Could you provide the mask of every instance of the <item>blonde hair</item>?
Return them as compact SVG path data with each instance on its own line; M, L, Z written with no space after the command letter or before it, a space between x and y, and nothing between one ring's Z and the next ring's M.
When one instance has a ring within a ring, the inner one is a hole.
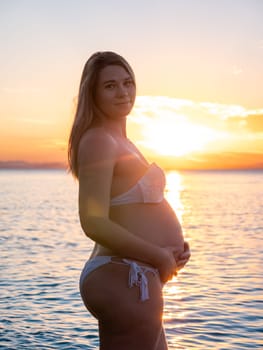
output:
M135 85L135 78L133 70L128 63L122 56L110 51L105 51L103 52L96 52L89 58L84 67L81 78L76 110L69 138L68 147L68 159L69 169L74 177L78 178L78 151L80 140L83 135L91 126L94 120L99 118L100 114L95 104L94 99L99 72L108 65L118 65L123 67L131 77Z

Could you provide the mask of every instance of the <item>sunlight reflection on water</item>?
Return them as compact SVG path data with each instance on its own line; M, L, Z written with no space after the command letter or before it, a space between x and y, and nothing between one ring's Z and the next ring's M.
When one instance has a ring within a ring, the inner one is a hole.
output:
M182 216L184 209L183 205L181 201L181 191L183 190L182 177L178 172L173 171L166 174L166 192L165 196L168 201L176 213L177 216L180 222L182 222Z
M216 173L197 172L194 177L192 173L179 173L172 172L167 175L169 194L168 199L176 211L182 223L186 238L190 241L192 253L191 261L179 275L165 286L166 301L165 306L165 319L170 349L211 349L238 349L261 348L263 343L262 333L263 329L263 302L261 296L263 291L262 278L262 259L263 247L262 240L263 218L262 214L263 210L262 196L263 190L262 173Z
M164 322L170 349L223 349L230 350L262 348L263 321L262 282L263 246L262 242L263 218L263 189L262 172L192 172L186 173L168 172L167 177L167 188L166 197L175 210L184 229L185 235L191 245L192 257L185 269L164 287L165 306ZM27 172L1 171L0 175L1 213L0 230L1 252L1 291L0 348L8 349L98 349L98 335L96 322L86 311L81 301L78 289L79 274L83 264L90 252L92 245L80 229L77 211L77 186L70 177L60 171L31 171Z

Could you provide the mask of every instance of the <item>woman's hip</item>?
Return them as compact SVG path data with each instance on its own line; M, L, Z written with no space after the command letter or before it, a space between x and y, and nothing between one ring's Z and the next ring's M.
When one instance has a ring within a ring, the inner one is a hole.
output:
M150 298L149 291L149 281L150 276L160 281L159 276L158 270L150 265L137 261L129 259L122 258L114 256L97 256L87 261L84 267L80 276L80 289L82 289L85 281L89 279L89 283L98 283L102 285L97 288L103 288L105 281L109 280L112 282L114 281L116 285L123 282L123 274L126 275L126 287L131 288L137 288L139 292L139 299L144 302ZM98 278L98 273L103 275L103 280L96 278L96 274Z
M139 320L142 322L151 322L151 319L156 320L160 319L163 307L162 286L158 271L154 268L148 265L133 260L107 256L98 256L88 261L84 267L80 279L80 292L84 303L87 308L97 319L101 320L105 319L118 324L124 322L123 317L127 319L124 321L128 324L133 324Z

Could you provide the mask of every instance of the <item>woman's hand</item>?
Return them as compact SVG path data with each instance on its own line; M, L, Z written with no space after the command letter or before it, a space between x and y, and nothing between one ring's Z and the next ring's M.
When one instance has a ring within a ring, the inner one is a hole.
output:
M166 283L169 280L173 278L173 276L177 274L178 267L175 258L176 247L163 247L165 248L160 248L160 253L158 257L158 259L155 264L159 272L162 283Z
M189 260L191 255L189 243L188 242L184 242L184 252L179 255L180 256L176 258L177 271L178 271L184 267L185 265Z

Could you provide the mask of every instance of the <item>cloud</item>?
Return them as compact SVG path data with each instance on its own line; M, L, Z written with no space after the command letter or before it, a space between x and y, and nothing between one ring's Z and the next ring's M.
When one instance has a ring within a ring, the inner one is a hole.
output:
M251 130L250 131L258 133L258 132L263 133L263 114L251 114L246 117L246 123L247 129Z
M248 114L245 116L236 116L232 117L227 120L228 126L232 131L238 131L236 130L247 132L256 133L254 134L263 133L263 113L261 114L253 113L255 114Z
M190 100L173 98L162 96L138 96L136 102L134 109L132 113L132 122L140 126L146 127L153 122L158 119L163 121L163 123L188 122L197 125L210 128L223 133L227 132L236 133L243 131L254 133L259 133L263 131L263 109L258 109L250 110L240 105L228 105L216 103L204 102L198 102Z
M183 157L196 151L206 153L239 152L259 152L263 153L263 109L247 109L240 105L228 105L216 103L204 102L198 102L190 100L184 100L162 96L139 96L134 109L128 119L128 135L141 147L143 152L162 155L179 156Z

